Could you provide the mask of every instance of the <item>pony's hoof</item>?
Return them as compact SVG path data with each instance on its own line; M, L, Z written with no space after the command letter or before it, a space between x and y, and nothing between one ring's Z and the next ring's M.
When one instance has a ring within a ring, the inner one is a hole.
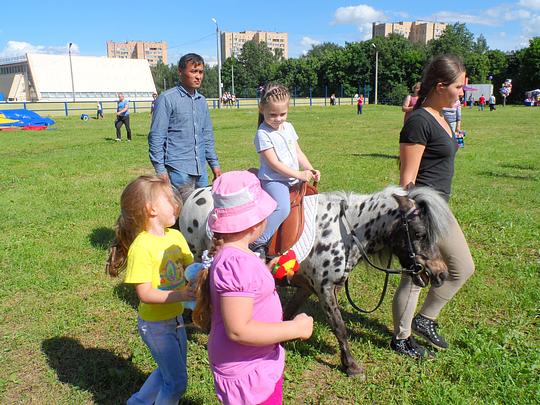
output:
M354 365L349 366L345 371L348 377L353 377L357 379L362 382L366 381L366 375L365 368L356 364L352 364Z

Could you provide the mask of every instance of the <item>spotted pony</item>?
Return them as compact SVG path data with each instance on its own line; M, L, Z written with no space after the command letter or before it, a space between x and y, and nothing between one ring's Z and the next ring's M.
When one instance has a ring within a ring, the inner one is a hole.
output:
M449 274L436 243L444 235L453 216L446 203L433 189L417 188L407 191L397 186L390 186L379 192L361 195L349 192L332 192L319 194L314 245L308 256L300 265L300 269L290 283L297 289L285 309L285 319L291 319L297 312L302 304L313 294L317 296L328 322L339 343L341 355L341 362L345 372L350 376L364 373L363 367L358 364L350 352L345 325L338 305L337 294L356 265L364 259L363 251L372 256L389 257L393 254L404 268L410 268L413 261L427 270L416 283L423 286L430 282L438 287ZM206 229L206 219L212 207L210 188L202 188L194 191L185 202L179 224L195 256L199 258L203 250L209 247L210 242ZM412 260L410 253L411 245L416 255ZM404 218L408 228L408 237L403 222Z

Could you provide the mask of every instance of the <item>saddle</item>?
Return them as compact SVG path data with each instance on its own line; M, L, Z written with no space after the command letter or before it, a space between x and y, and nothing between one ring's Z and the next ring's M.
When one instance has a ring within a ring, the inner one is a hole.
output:
M316 181L312 186L306 182L300 182L290 188L290 199L291 203L289 215L281 225L271 239L267 247L267 255L271 257L276 256L280 256L295 244L301 236L304 229L304 217L303 196L318 194Z

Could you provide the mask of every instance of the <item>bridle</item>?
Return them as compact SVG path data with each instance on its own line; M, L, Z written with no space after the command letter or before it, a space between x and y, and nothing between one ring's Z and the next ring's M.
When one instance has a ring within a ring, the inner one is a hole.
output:
M352 307L358 311L364 313L371 313L378 309L382 303L386 293L390 274L406 274L410 275L415 283L422 288L428 286L422 277L424 275L429 280L432 274L431 270L420 263L415 259L420 255L415 251L411 236L409 224L410 219L418 215L418 208L413 207L406 212L400 211L400 223L406 235L407 249L407 254L412 263L409 266L396 269L390 267L392 256L390 256L388 264L386 268L378 266L371 261L363 245L358 239L346 217L346 205L345 200L341 200L340 205L340 216L348 235L350 235L355 244L360 250L362 258L372 267L385 273L385 279L383 288L378 304L371 310L366 310L359 307L354 303L350 295L347 278L345 282L345 289L348 300ZM346 255L346 269L348 262L348 255Z

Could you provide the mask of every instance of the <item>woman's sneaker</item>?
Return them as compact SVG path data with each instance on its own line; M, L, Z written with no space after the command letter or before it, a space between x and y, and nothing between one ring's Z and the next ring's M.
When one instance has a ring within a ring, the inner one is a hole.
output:
M438 334L437 329L438 323L419 314L413 318L412 325L412 330L418 335L426 339L429 343L438 348L443 349L448 348L448 344L442 336Z
M434 357L433 353L421 345L416 342L412 336L407 337L409 338L403 339L399 339L393 338L390 345L392 349L400 354L406 355L415 358L415 359L432 358Z

